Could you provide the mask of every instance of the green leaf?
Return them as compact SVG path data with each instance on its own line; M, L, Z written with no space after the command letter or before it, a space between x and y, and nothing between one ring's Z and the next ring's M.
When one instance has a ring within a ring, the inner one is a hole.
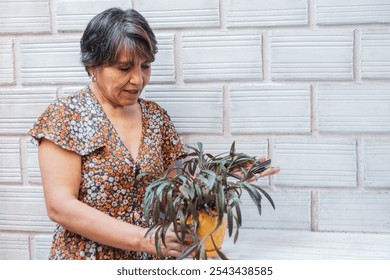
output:
M237 228L239 228L242 224L242 216L240 207L238 203L235 203L236 214L238 215L236 215L237 219Z
M210 170L203 170L203 173L206 173L208 175L207 180L207 185L208 185L210 189L214 186L216 178L216 176L215 172L214 172Z
M183 253L176 259L178 260L182 260L188 257L191 253L195 251L195 250L198 246L199 244L199 240L198 242L194 242L193 244L183 251Z
M156 222L157 221L159 220L160 212L160 204L159 200L155 200L154 205L152 216L152 221Z
M164 259L165 258L162 252L161 247L161 236L160 238L161 227L159 227L156 232L155 235L155 245L157 253L160 259Z
M275 209L275 205L273 200L269 194L264 190L261 187L254 185L256 188L258 190L267 198L273 208L274 209Z
M233 215L232 208L229 204L227 207L227 220L228 228L229 238L232 234L233 230Z
M254 202L257 207L260 216L262 211L261 206L261 197L255 188L248 183L244 182L242 183L244 187L248 192L251 198Z
M235 141L233 141L233 142L230 149L230 158L233 159L235 155Z
M239 224L237 219L235 216L236 220L236 223L237 225L235 234L234 239L234 245L237 241L239 236L239 231L241 224Z
M216 194L217 196L217 200L216 202L217 208L216 210L218 214L218 226L222 224L225 205L225 196L223 190L224 189L219 188L217 189L218 193Z
M211 234L211 239L215 249L217 253L222 260L228 260L228 259L220 250L216 244L212 235Z
M158 228L159 224L155 223L157 224L155 224L149 228L145 234L145 237L150 236L154 233L157 228Z
M187 227L184 214L181 208L180 210L179 208L178 212L180 223L180 229L181 235L179 239L180 240L183 242L184 242L186 233L187 231Z

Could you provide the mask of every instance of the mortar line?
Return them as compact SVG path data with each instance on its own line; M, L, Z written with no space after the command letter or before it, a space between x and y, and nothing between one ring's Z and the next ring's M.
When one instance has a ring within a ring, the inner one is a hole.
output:
M261 35L261 40L262 56L262 60L263 82L267 83L271 83L272 82L271 63L271 50L272 52L270 45L270 36L269 32L263 32Z
M230 115L229 104L230 106L229 101L230 87L226 85L223 85L222 88L222 136L224 137L229 136L227 137L232 136L231 133Z
M309 0L307 1L308 9L308 24L310 28L315 28L316 26L316 0Z
M57 9L56 3L57 5L56 1L48 1L49 3L49 8L50 24L50 28L51 34L58 34L58 27L55 15L56 15L56 7Z
M174 34L173 41L174 53L174 58L175 78L175 86L182 85L184 84L184 78L182 64L182 32L180 31L175 33Z
M353 43L353 70L354 80L357 82L361 82L362 78L361 77L361 34L360 30L354 30Z
M131 0L131 5L132 9L133 9L138 11L138 1L136 0Z
M318 232L319 230L318 222L319 208L319 195L318 191L313 191L312 189L311 194L310 215L311 231L314 232Z
M19 145L20 153L19 157L20 163L21 173L22 185L27 187L29 179L28 181L27 159L27 149L26 145L27 137L25 136L23 136L19 138Z
M310 128L312 136L317 137L319 136L319 123L318 100L317 91L318 87L317 84L310 84L310 114L311 126Z
M14 70L14 82L17 87L21 87L22 86L21 69L20 55L21 55L20 45L20 41L16 38L12 39L13 54Z
M356 141L356 153L357 175L356 173L357 179L357 186L358 190L364 190L364 176L365 178L364 169L364 139L361 137L359 137Z
M220 0L219 3L219 20L220 24L219 29L222 30L227 30L227 0Z

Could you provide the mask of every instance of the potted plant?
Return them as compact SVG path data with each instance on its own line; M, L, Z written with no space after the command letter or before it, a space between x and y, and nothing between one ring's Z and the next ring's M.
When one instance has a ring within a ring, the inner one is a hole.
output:
M236 243L242 223L242 217L240 208L242 192L247 192L256 206L261 216L261 205L263 196L267 198L274 209L274 202L268 193L259 186L251 183L256 175L268 167L270 160L261 163L256 158L243 153L236 153L234 141L231 146L230 152L217 155L213 155L204 152L202 143L197 143L197 147L187 146L189 150L181 167L176 167L167 171L165 175L151 183L146 190L144 201L144 209L146 222L150 225L147 236L155 233L155 243L158 254L162 259L161 247L165 242L165 236L169 227L173 226L174 231L179 239L184 240L185 233L190 233L194 242L182 255L179 259L192 255L194 259L206 259L217 255L222 259L227 259L220 249L227 229L230 238L235 230L234 243ZM174 176L169 175L174 168L176 172Z

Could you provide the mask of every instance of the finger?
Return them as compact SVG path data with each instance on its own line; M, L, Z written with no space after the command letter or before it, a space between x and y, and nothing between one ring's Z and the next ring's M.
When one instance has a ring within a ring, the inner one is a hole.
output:
M168 244L167 245L167 246L164 253L162 253L166 256L172 256L177 257L181 255L188 247L187 245L173 242Z
M259 156L255 158L261 163L267 160L268 159L264 156Z
M269 168L268 168L264 171L259 174L261 178L262 177L269 176L276 174L280 171L280 168L278 167L271 167Z
M252 183L250 182L257 181L260 177L260 175L259 174L255 174L255 175L247 180L247 182Z
M172 240L177 242L181 242L177 237L176 233L174 228L172 224L169 228L168 233L167 231L166 239L172 239ZM192 239L191 234L187 233L186 233L184 237L184 242L192 242ZM186 225L190 227L194 225ZM181 233L179 235L181 238Z

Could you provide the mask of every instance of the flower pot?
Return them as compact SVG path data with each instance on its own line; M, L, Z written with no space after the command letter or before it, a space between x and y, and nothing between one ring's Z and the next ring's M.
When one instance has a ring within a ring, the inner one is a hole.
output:
M211 236L212 236L215 243L220 251L226 234L226 223L225 219L222 220L222 224L216 229L215 229L218 223L218 216L211 216L203 210L199 212L199 223L197 231L197 235L201 240L212 232L213 232L206 240L204 244L207 257L214 257L218 255L217 251L215 249ZM192 221L191 216L188 221L191 225Z

